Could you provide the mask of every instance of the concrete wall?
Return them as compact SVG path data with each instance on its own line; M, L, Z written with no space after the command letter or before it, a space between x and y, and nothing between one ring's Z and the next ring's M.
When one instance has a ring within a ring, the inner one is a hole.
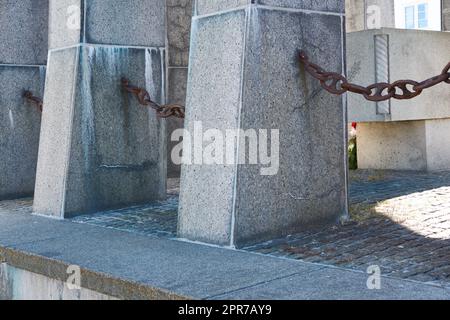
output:
M5 263L0 263L0 300L117 300L116 298L84 288L76 289L70 289L66 283L60 280L54 279L32 272L10 266Z
M409 121L378 123L358 123L358 165L360 169L384 169L407 170L426 170L433 171L450 169L450 119L440 119L436 120Z
M194 0L166 0L167 9L168 59L168 104L186 105L186 93L189 55L190 35L191 23ZM168 152L167 156L168 166L167 164L168 177L175 178L180 176L181 166L174 164L171 159L171 154L172 148L179 142L172 142L170 138L174 130L184 127L184 119L170 118L167 120Z
M450 170L450 119L439 119L437 120L426 120L425 123L426 136L427 148L427 166L428 170Z
M375 35L388 35L388 46L387 59L390 83L402 79L409 79L421 81L440 74L443 68L449 62L450 42L450 33L442 32L392 29L384 29L377 30L370 30L348 34L347 41L347 73L351 81L365 86L376 82L375 43ZM450 91L447 84L441 84L425 91L413 100L401 100L391 99L390 104L390 113L380 114L377 108L377 103L371 102L356 94L348 94L348 100L349 122L395 121L437 119L450 117L450 110L448 102L450 98Z
M424 121L404 121L406 122L386 123L358 123L357 141L358 145L357 151L358 161L358 168L363 169L384 169L407 170L426 170L427 166L426 153L426 146L425 125Z
M450 0L441 0L443 1L442 12L443 18L442 16L443 31L450 31Z
M395 27L395 21L394 0L346 0L346 28L347 32L353 32L383 27L390 28Z
M32 196L34 191L41 119L41 115L37 107L23 98L24 91L28 90L38 97L43 98L45 78L45 67L47 60L48 18L48 0L24 0L20 1L8 0L0 0L0 152L0 200Z

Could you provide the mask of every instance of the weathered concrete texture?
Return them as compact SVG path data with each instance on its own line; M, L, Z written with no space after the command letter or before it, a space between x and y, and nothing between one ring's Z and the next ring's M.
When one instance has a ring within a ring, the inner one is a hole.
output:
M169 68L169 81L168 104L175 104L186 105L186 93L188 70L187 68ZM173 163L171 155L173 148L181 141L172 141L171 137L175 130L184 128L184 119L170 118L167 121L168 152L167 156L168 162L168 177L171 178L180 177L181 166Z
M450 170L450 119L449 119L425 120L426 143L427 149L427 170Z
M165 25L166 25L165 0L129 0L125 1L119 0L91 0L87 1L75 0L50 0L50 30L49 41L51 49L77 44L81 42L114 45L156 47L165 47L166 38Z
M346 0L346 8L347 32L353 32L383 27L386 28L395 28L395 14L394 1L390 0L367 0L363 1L359 0Z
M395 5L394 1L390 0L365 0L366 6L366 29L373 29L374 27L391 28L395 28ZM379 19L379 24L377 27L378 21Z
M67 283L38 274L9 266L5 263L0 265L0 283L4 283L5 287L0 291L0 300L115 300L117 299L85 288L77 289L72 289L68 287Z
M49 0L49 33L48 35L49 49L53 49L75 45L83 41L84 27L84 0Z
M123 91L120 80L122 76L127 76L132 84L141 87L146 87L155 100L161 102L163 93L164 57L164 50L102 47L90 45L51 52L46 91L45 95L43 120L34 209L36 213L60 217L147 202L165 197L166 171L166 138L164 121L157 119L153 110L140 106L135 97Z
M168 51L169 61L169 67L187 67L189 58L190 32L193 7L193 0L169 0L166 2L167 10L167 28L169 52Z
M358 148L358 167L361 169L381 169L414 170L426 170L427 166L426 155L426 140L424 122L420 121L404 121L406 122L368 123L359 123L357 140Z
M246 11L240 10L228 14L197 20L193 24L190 69L188 85L186 129L190 132L194 132L194 121L201 121L205 130L210 127L224 131L228 128L235 128L237 123L240 102L241 84L241 76L243 65L242 58L244 51L245 27ZM179 215L179 236L210 242L230 245L233 195L233 182L235 174L235 168L231 166L207 165L208 166L191 165L183 167L181 175L181 187Z
M197 0L196 13L199 15L210 14L216 12L228 10L252 4L292 9L299 9L330 12L339 13L344 13L343 0L312 1L312 0L303 1L293 0L217 0L213 1L207 0Z
M362 169L388 169L411 170L450 170L450 138L447 133L450 129L450 119L434 119L436 120L412 121L377 123L360 123L358 126L358 166Z
M332 0L320 1L308 0L304 1L292 0L257 0L253 2L255 2L258 4L286 8L302 9L309 10L320 11L338 13L344 13L344 9L343 0Z
M450 0L443 0L442 9L442 17L443 31L450 31Z
M252 6L244 10L196 19L194 23L188 91L186 128L192 132L195 121L202 121L204 131L214 128L224 132L228 129L280 129L280 165L274 176L262 176L260 170L265 165L203 165L185 165L183 170L180 203L179 236L224 245L242 245L260 240L269 239L294 232L312 225L335 222L345 213L346 205L344 150L344 113L342 100L324 92L318 82L303 73L298 62L297 55L299 49L308 50L318 63L331 70L342 71L342 18L336 15L305 13L299 11L273 10Z
M0 31L0 42L2 45L0 52L0 63L7 64L45 65L47 60L48 18L48 0L23 0L19 1L13 0L0 0Z
M168 57L169 62L168 81L168 91L167 102L170 104L179 104L184 106L186 102L186 94L188 63L189 57L190 35L193 6L194 0L170 0L166 2L167 10ZM178 143L170 141L170 137L175 130L180 129L184 127L184 120L170 117L167 121L168 149L168 177L180 177L181 166L173 163L171 156L172 148Z
M436 294L436 287L423 287L419 290L416 290L417 283L410 282L405 282L400 280L381 278L381 288L378 290L371 290L367 289L368 274L361 272L346 271L339 269L324 269L307 274L298 274L284 278L272 285L262 284L253 287L217 297L217 299L229 299L246 300L251 299L256 296L263 300L267 299L269 300L282 294L288 296L290 300L404 300L402 292L409 292L407 300L415 300L432 299L445 300L449 299L449 296ZM306 292L304 288L312 288ZM319 282L318 279L324 280ZM355 295L357 291L359 295Z
M196 0L196 5L195 10L197 15L202 15L214 13L219 11L223 11L232 9L250 4L253 0L219 0L215 1L205 0Z
M368 85L376 82L375 75L376 66L374 55L374 36L380 34L389 36L389 76L391 82L402 79L411 79L421 81L441 73L443 68L448 62L448 53L450 49L450 33L444 32L390 29L377 30L370 30L348 34L347 43L348 75L351 81L363 85ZM348 99L349 121L359 122L419 120L446 118L450 117L450 110L447 105L450 98L450 91L447 84L441 84L432 88L427 89L419 96L411 100L391 100L391 113L387 119L384 115L377 114L377 104L366 100L361 95L349 94Z
M346 8L345 6L346 20L346 32L353 32L358 31L365 30L366 21L365 10L366 10L365 1L357 0L345 0Z
M35 96L42 97L45 78L45 67L32 67L0 66L0 126L1 130L0 139L0 199L9 199L32 195L34 189L38 151L40 126L41 122L41 114L35 105L29 103L23 97L24 90L31 90Z

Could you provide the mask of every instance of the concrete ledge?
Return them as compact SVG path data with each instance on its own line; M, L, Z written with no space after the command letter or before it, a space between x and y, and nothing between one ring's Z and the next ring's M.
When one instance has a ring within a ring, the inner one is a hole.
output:
M105 228L33 216L17 202L0 202L0 261L14 268L25 270L61 281L66 281L68 265L76 265L81 267L81 287L109 296L124 299L290 299L450 299L449 289L421 283L382 277L382 290L368 290L366 284L368 274L282 258L180 241L139 235Z
M168 300L193 299L189 297L180 295L164 290L122 279L110 275L82 268L81 274L83 289L88 289L115 298L127 300ZM55 280L65 283L68 277L67 271L70 264L66 262L48 258L26 252L0 247L0 262L18 269L27 271ZM0 298L2 292L3 288L0 292Z

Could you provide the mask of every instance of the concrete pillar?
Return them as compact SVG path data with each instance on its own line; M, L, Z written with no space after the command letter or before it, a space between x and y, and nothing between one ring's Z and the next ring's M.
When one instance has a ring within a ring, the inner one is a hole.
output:
M395 28L395 10L394 1L390 0L346 0L346 15L347 21L346 28L347 32L353 32L371 29L386 28Z
M322 2L261 0L257 1L214 1L198 0L196 7L196 15L193 19L188 87L186 128L193 140L192 157L188 158L185 144L186 163L194 158L193 162L182 167L179 219L179 237L227 246L244 246L251 243L287 235L317 225L336 223L346 212L346 154L345 150L346 120L342 98L330 94L321 89L319 82L305 73L298 60L299 49L307 50L313 60L328 70L340 72L344 69L344 2L339 0ZM273 156L271 165L263 164L262 157L257 155L259 164L250 164L248 148L242 138L228 150L222 150L220 134L235 133L239 129L252 130L259 138L259 152L264 154L264 148L268 148ZM215 164L200 164L203 150L217 156ZM205 138L202 151L201 133L215 128L216 140ZM247 154L247 161L238 163L237 158L244 150ZM279 158L275 145L279 142ZM217 147L211 151L212 140ZM221 153L228 157L225 163ZM272 166L273 172L264 171ZM279 140L274 130L279 130ZM264 134L270 138L265 142Z
M358 167L361 169L375 169L433 171L450 170L450 134L450 118L445 119L438 119L392 122L370 122L358 124Z
M442 19L443 31L450 31L450 0L442 0Z
M42 97L45 79L45 67L47 58L48 0L0 0L0 129L0 200L32 196L34 190L38 149L41 115L38 109L23 98L24 90L31 90L35 96Z
M167 7L168 49L168 104L176 104L185 105L186 101L186 94L188 67L190 38L190 33L193 5L194 0L166 0ZM180 178L181 166L173 162L171 156L171 152L178 142L170 139L173 132L184 127L184 120L176 118L167 118L168 148L168 177L173 178Z
M166 25L164 0L107 0L50 0L49 59L34 205L34 213L62 218L81 213L86 213L143 203L163 198L165 194L166 174L166 139L165 122L157 118L153 110L139 105L136 98L121 89L121 77L127 77L133 85L146 88L155 102L164 103L166 92L165 69Z
M358 122L357 138L358 142L358 168L363 169L433 170L450 170L450 149L448 141L450 126L450 91L447 84L443 83L425 90L418 96L411 100L401 100L393 99L382 104L368 101L360 95L348 94L348 113L350 122ZM348 34L347 39L347 51L348 71L352 82L363 85L367 85L377 82L377 70L386 69L386 82L393 82L400 79L409 79L421 81L441 73L443 68L448 62L448 53L450 49L450 32L435 32L416 30L382 29ZM386 39L387 47L382 50L378 46L378 38Z

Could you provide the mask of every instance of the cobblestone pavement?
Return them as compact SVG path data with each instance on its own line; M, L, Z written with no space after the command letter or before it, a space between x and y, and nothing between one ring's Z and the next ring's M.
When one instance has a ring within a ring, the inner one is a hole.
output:
M166 200L153 203L148 205L132 207L120 210L114 210L102 212L91 215L78 216L71 220L75 222L88 224L146 235L172 238L176 237L177 225L178 198L179 190L179 181L176 179L169 179L168 184L168 196Z
M450 285L450 172L430 173L402 172L360 171L351 173L350 184L351 221L346 225L311 231L247 248L250 251L355 269L366 271L369 266L376 265L380 267L383 274L408 279L446 285Z
M351 220L344 225L318 230L312 230L273 241L246 248L249 251L354 269L365 270L372 265L379 265L383 274L408 279L439 284L450 285L450 172L428 173L381 171L359 171L350 173L350 186ZM168 200L148 205L76 217L71 221L159 237L175 237L176 233L179 181L172 178L169 182ZM31 212L31 199L0 202L0 212Z

